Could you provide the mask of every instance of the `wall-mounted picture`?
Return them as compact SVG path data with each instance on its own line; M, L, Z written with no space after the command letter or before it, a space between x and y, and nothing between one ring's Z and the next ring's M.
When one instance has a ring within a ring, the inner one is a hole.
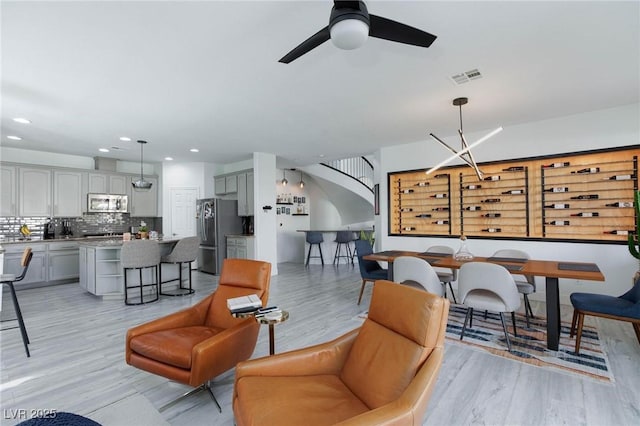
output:
M286 210L286 214L289 215L290 215L290 208L287 207Z
M281 214L281 208L278 207L276 210L276 214L279 215Z
M375 184L374 187L374 215L378 215L380 214L379 203L379 184Z

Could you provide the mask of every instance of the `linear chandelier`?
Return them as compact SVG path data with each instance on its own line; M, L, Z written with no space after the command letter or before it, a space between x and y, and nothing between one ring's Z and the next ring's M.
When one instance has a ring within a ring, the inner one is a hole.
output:
M479 168L471 152L471 149L479 145L504 129L499 127L470 145L467 142L463 132L462 113L462 106L468 103L468 98L464 97L453 99L453 105L459 107L460 123L460 127L458 131L461 141L462 150L457 151L431 132L430 136L454 154L427 171L426 174L429 175L457 158L459 158L466 162L469 166L473 168L479 180L483 180L483 173Z

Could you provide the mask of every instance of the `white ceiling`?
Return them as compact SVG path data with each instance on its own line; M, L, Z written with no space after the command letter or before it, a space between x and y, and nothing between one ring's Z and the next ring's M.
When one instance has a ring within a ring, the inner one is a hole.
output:
M2 84L2 146L139 161L138 139L146 139L145 161L161 161L167 155L178 161L233 162L249 158L251 152L272 152L279 157L279 165L302 166L323 160L371 153L380 147L419 141L434 144L434 151L443 148L426 137L430 131L444 138L454 136L459 125L458 109L451 104L453 98L466 95L471 100L463 109L465 133L545 119L640 102L640 3L636 1L499 2L367 1L368 12L411 25L439 36L429 50L371 38L359 50L341 51L328 42L288 65L277 62L284 54L327 24L332 1L183 2L125 1L15 2L1 1ZM484 77L457 87L448 77L477 67ZM128 149L101 155L97 148L114 146ZM10 120L15 117L27 117L33 124L23 126ZM130 136L135 142L120 143L119 136ZM22 136L20 143L6 139L7 135ZM191 147L200 148L199 155L188 152Z

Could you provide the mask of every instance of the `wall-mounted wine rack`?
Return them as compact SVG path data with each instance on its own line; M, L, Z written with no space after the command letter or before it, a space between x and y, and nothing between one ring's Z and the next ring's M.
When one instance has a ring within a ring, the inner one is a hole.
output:
M618 148L479 164L484 179L479 181L473 169L467 166L446 167L429 176L425 174L427 169L389 173L389 235L418 236L458 236L462 234L472 237L625 243L629 232L635 232L634 191L638 191L638 158L640 154L640 145Z

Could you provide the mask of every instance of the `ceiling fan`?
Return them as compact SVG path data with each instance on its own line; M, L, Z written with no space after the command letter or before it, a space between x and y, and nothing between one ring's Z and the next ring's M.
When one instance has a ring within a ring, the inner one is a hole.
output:
M384 39L391 41L428 48L432 44L436 36L410 26L379 16L369 14L363 1L335 1L330 16L329 25L310 37L278 61L287 64L312 50L328 40L332 40L333 44L342 49L349 50L360 47L366 40L368 36Z

